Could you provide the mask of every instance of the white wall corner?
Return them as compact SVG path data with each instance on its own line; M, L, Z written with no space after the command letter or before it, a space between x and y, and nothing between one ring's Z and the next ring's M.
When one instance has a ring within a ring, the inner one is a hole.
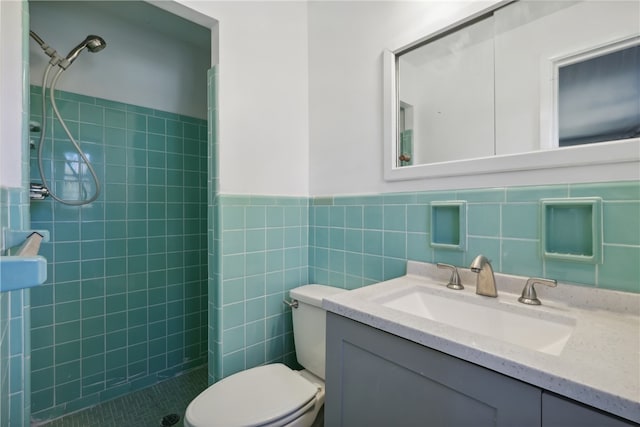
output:
M241 194L307 196L309 192L309 74L308 51L308 2L266 2L254 1L232 2L206 2L175 0L218 21L219 49L219 89L218 93L219 119L219 163L220 193L225 194Z
M0 4L0 186L8 188L20 188L22 184L22 117L23 102L22 98L23 88L22 10L23 6L21 1L3 0Z

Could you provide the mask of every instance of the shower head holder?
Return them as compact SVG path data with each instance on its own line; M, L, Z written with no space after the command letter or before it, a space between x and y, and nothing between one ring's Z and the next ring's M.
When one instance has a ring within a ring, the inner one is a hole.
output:
M63 59L57 52L57 51L50 46L41 38L33 31L29 31L30 35L39 45L43 50L51 59L49 62L52 66L59 64Z
M54 50L52 55L49 55L51 58L49 62L50 65L53 66L60 64L63 59L58 53Z

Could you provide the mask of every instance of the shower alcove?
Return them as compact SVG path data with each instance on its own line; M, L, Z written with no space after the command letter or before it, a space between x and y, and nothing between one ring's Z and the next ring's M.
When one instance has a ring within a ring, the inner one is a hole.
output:
M91 161L103 186L98 200L83 207L63 205L50 199L30 202L31 225L51 232L51 242L42 245L42 253L48 260L48 281L31 292L31 410L33 422L53 419L151 385L207 363L207 151L207 71L211 65L211 31L142 1L113 2L29 1L30 28L62 55L91 33L105 38L108 47L96 54L83 53L60 78L55 96L62 116ZM56 191L71 199L83 191L91 192L92 180L49 109L44 119L40 101L42 72L49 59L35 42L29 44L30 104L32 122L48 121L43 158L45 174ZM34 150L31 152L31 182L39 182ZM33 131L30 138L37 143L40 135Z

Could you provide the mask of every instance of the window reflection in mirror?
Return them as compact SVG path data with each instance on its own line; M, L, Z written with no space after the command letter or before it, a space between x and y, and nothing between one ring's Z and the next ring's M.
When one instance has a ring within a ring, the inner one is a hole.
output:
M633 138L640 136L640 45L635 45L608 53L592 55L588 58L558 68L558 140L561 147Z
M499 6L491 12L395 53L397 116L395 167L421 165L526 153L542 150L638 137L640 125L640 63L638 41L640 34L640 1L541 1L521 0ZM412 106L411 162L403 161L404 136L400 123L403 103ZM636 42L612 50L610 46L621 40ZM571 59L557 62L558 57Z

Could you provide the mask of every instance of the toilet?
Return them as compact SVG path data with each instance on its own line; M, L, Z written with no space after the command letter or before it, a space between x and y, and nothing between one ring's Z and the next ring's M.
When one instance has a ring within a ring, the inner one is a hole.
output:
M186 411L184 422L184 427L241 427L310 427L324 403L325 353L326 312L322 308L322 298L345 290L343 289L315 284L302 286L291 290L293 326L294 338L297 360L305 369L301 371L293 370L283 364L275 363L253 368L231 375L212 385L196 397L189 405Z

